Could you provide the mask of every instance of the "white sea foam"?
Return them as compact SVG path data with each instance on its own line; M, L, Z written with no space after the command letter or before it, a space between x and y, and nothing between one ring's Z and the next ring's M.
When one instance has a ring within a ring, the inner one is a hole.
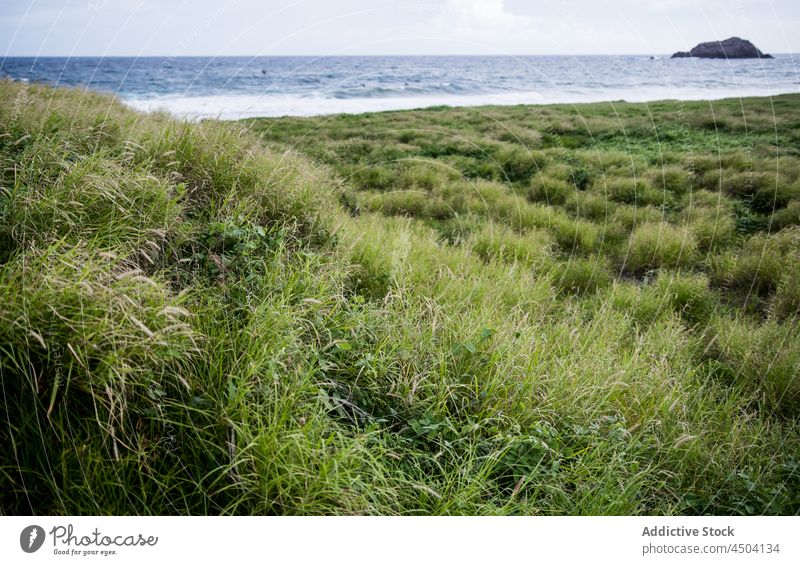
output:
M343 113L357 113L426 108L441 105L461 107L496 105L602 102L607 101L649 102L660 100L711 100L731 97L768 96L794 92L798 90L785 87L771 88L711 88L707 89L687 88L634 88L614 90L578 90L555 92L509 92L494 94L466 95L441 95L375 98L338 98L318 96L266 95L262 96L241 94L194 96L169 95L149 98L122 98L131 107L141 111L165 111L176 116L195 119L210 118L230 120L255 117L310 116Z

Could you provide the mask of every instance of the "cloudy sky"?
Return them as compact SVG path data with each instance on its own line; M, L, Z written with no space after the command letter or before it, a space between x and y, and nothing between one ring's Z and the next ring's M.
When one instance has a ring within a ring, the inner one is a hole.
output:
M315 0L0 0L0 50L5 56L166 55L409 54L587 54L664 53L687 49L699 42L736 35L750 39L765 52L800 52L800 0Z

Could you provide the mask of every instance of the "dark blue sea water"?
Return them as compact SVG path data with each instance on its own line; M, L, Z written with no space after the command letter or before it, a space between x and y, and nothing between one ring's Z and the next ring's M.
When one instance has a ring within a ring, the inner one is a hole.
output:
M277 57L83 58L7 58L0 61L0 76L9 76L15 79L89 88L115 94L130 106L143 110L164 109L178 115L229 118L256 116L304 115L414 108L445 104L462 106L490 104L573 102L616 100L645 101L664 99L709 99L733 96L768 95L800 91L800 56L785 54L770 60L727 60L671 59L661 56L513 56Z

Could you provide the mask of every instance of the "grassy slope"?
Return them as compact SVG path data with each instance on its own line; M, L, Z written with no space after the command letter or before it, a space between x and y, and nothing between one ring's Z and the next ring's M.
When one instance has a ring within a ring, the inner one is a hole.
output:
M5 513L798 513L800 509L800 390L798 386L800 277L798 96L713 103L690 103L455 109L248 122L266 143L230 124L189 125L131 112L102 96L0 82L0 375L2 383L0 510Z

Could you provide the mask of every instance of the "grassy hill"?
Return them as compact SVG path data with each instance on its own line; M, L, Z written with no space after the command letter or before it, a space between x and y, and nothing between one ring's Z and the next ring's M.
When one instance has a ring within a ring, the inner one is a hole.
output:
M708 102L419 110L365 115L188 124L160 115L140 115L101 95L5 81L0 84L0 444L0 512L70 514L797 514L800 510L800 331L800 96Z

